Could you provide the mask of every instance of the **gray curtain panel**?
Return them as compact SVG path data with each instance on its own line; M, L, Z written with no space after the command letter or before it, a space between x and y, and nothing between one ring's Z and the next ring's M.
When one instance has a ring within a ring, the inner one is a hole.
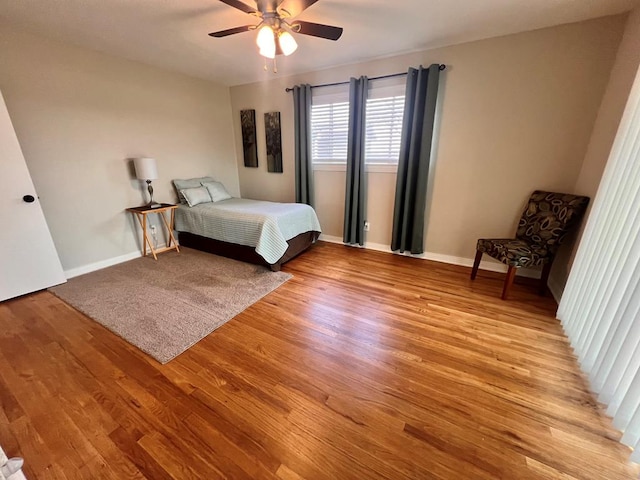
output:
M365 128L366 106L368 87L368 78L363 76L358 79L350 78L350 98L346 182L343 243L364 245L365 199L366 188L364 174L365 176Z
M436 106L440 72L438 64L433 64L429 68L409 69L407 77L405 106L396 186L391 249L395 251L409 251L413 254L424 253L424 230L428 177L430 164Z
M314 195L312 162L311 149L311 105L312 101L311 90L311 85L307 84L293 86L294 114L295 144L295 199L297 203L304 203L313 206Z

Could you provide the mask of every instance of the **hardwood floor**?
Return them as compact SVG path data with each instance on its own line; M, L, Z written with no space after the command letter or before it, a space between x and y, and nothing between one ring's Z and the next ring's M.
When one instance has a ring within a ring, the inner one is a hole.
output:
M638 469L627 461L629 450L618 443L618 436L589 393L558 322L554 319L555 301L537 296L535 286L514 285L509 302L500 300L503 276L481 271L474 283L469 280L470 269L322 243L283 267L295 277L167 365L161 365L45 291L0 304L0 443L8 454L26 457L25 472L29 479L305 479L629 479L638 477Z

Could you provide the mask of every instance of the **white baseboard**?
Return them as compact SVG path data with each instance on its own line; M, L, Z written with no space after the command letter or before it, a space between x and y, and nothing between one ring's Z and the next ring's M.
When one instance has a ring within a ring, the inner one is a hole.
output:
M468 267L472 267L474 260L471 258L454 256L443 254L428 252L417 255L413 255L409 253L401 253L393 252L388 245L381 244L370 242L366 242L364 247L352 246L355 248L363 248L398 255L408 256L414 258L427 260ZM135 251L130 253L64 271L66 278L69 279L138 258L143 254L139 251ZM486 261L482 261L480 265L480 269L494 272L505 273L507 269L505 265L494 262ZM518 272L519 275L530 278L540 278L540 271L529 269L520 269ZM323 234L318 239L329 243L344 244L342 238ZM562 290L560 286L550 281L549 288L557 302L562 294ZM158 248L164 247L160 244Z
M401 253L393 252L389 245L375 243L369 242L365 242L365 247L353 246L356 248L362 248L415 258L468 267L472 267L474 262L474 258L461 257L429 252L417 255L413 255L409 253ZM488 261L482 261L479 268L483 270L504 273L506 273L507 269L506 265L500 263ZM518 275L530 278L540 278L541 272L538 270L522 268L518 270ZM331 243L344 244L343 239L339 237L321 234L319 240Z
M72 278L115 265L138 258L142 257L142 251L136 251L108 259L107 259L96 262L64 271L67 280ZM158 245L157 249L163 248L167 245L164 243ZM149 252L148 255L152 255Z
M142 256L142 252L138 251L104 260L71 269L63 271L68 280L69 279L111 266L131 260Z

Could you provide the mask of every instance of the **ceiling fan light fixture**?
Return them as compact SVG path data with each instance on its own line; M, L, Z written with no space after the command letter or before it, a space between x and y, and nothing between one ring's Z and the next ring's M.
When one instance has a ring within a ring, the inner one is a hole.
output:
M268 25L263 25L259 30L256 40L258 46L260 51L260 55L264 56L268 58L275 58L276 48L275 37L273 29Z
M256 7L250 7L245 0L218 0L221 2L236 9L259 18L260 22L256 25L246 25L209 33L210 37L221 38L245 32L257 30L256 42L261 56L273 60L274 72L276 72L276 59L278 55L288 56L297 51L298 45L294 35L299 34L336 41L340 38L343 32L343 28L328 25L303 21L294 18L320 0L254 0ZM282 6L291 6L291 9L286 9ZM267 63L265 59L265 70Z
M271 59L274 59L275 57L275 49L266 51L266 50L261 49L260 51L259 49L259 54L264 57Z
M280 31L278 37L279 45L284 55L288 56L295 52L298 47L297 43L293 36L287 31Z

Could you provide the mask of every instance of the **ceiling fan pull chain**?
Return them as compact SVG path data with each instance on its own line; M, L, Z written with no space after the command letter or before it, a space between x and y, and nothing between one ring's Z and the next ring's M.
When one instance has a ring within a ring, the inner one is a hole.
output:
M267 59L266 57L262 57L264 58L264 71L267 71L268 70L267 63Z
M277 73L278 71L277 66L277 62L275 57L273 60L273 73Z

